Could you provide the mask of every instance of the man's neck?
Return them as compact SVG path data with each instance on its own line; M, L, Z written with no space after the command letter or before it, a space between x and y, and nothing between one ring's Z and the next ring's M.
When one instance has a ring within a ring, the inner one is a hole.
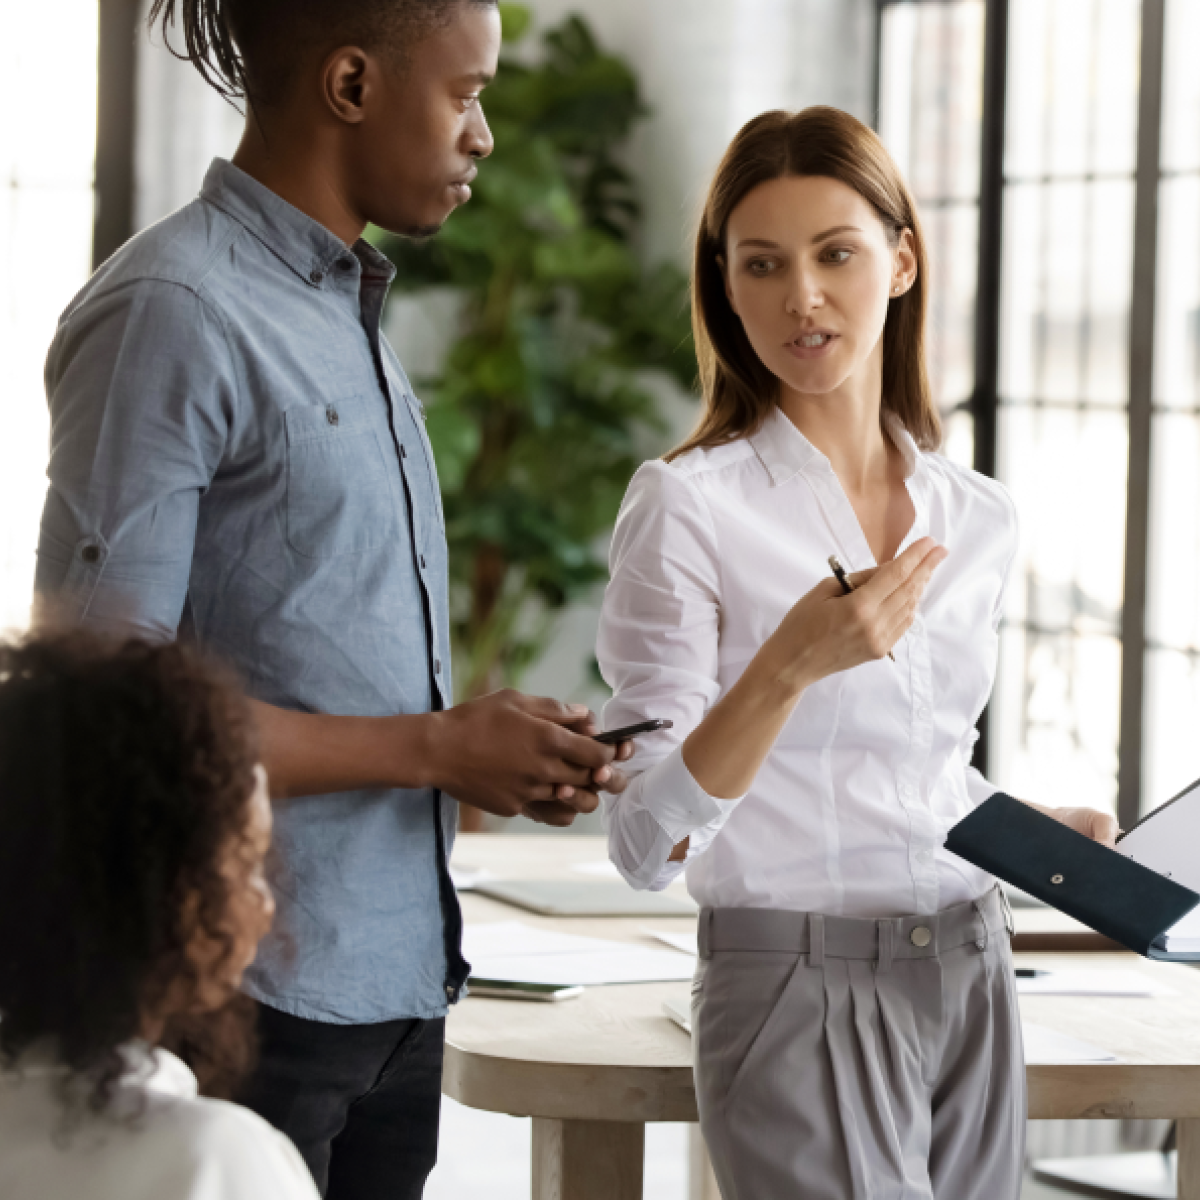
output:
M338 155L319 131L306 130L304 137L292 135L284 123L275 124L267 134L253 112L248 112L245 130L232 160L234 165L326 228L349 247L361 237L367 222L355 209L337 169Z

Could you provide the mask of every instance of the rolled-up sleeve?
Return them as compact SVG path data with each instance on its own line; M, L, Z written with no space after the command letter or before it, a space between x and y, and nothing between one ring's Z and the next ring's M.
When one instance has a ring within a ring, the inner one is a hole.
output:
M63 320L50 351L45 374L52 426L47 496L41 523L35 586L39 619L167 640L176 635L187 593L200 501L224 456L235 409L237 382L220 317L195 291L175 283L143 279L94 296Z
M707 504L692 481L675 468L657 461L644 464L631 482L614 533L610 559L610 579L601 614L597 652L600 670L615 694L604 710L604 726L611 729L655 718L671 719L673 728L637 739L635 754L625 768L632 781L623 794L602 796L611 861L634 888L657 890L668 885L685 865L667 861L674 845L688 838L688 859L704 851L740 800L713 799L695 781L683 760L681 746L719 696L718 666L720 579L717 539Z

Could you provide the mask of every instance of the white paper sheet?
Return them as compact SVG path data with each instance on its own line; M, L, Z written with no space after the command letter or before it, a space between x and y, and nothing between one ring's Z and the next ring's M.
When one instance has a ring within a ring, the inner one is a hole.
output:
M1056 970L1046 975L1033 978L1016 978L1017 992L1023 995L1055 995L1131 997L1152 997L1178 994L1169 985L1136 971L1118 970L1092 970L1060 971Z
M1200 892L1200 855L1196 852L1200 843L1200 784L1179 798L1161 808L1137 826L1117 843L1116 849L1126 856L1195 891Z
M471 867L465 864L452 864L449 868L451 879L456 890L461 892L473 890L479 884L494 879L493 873L484 868Z
M1200 808L1200 781L1190 789L1152 814L1117 843L1118 852L1194 891L1200 892ZM1194 952L1200 949L1200 908L1196 908L1166 933L1166 949L1170 952Z
M1117 1057L1101 1047L1036 1024L1023 1023L1024 1057L1027 1065L1054 1065L1120 1061Z
M698 956L698 941L696 932L680 932L656 930L644 928L640 931L647 936L654 938L684 953L694 956Z
M620 873L613 863L606 861L598 861L574 864L571 869L579 874L609 878L620 878Z
M562 933L538 928L519 921L502 922L465 925L463 937L463 955L470 961L503 957L524 957L548 955L599 953L606 954L637 948L615 941Z
M691 959L674 951L659 951L633 946L612 953L546 954L472 959L472 978L516 982L589 986L651 982L683 981L692 978L695 968Z

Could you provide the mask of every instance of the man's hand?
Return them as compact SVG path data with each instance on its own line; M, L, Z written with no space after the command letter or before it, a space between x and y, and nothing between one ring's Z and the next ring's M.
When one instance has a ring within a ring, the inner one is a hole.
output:
M534 802L525 806L522 814L534 822L559 827L568 827L579 813L591 813L599 804L598 792L603 791L613 794L620 794L627 788L629 781L625 773L615 767L607 765L593 772L592 782L582 789L568 785L559 785L555 790L556 799L543 802ZM632 756L635 746L631 740L619 743L614 761L624 762ZM589 726L595 732L595 725Z
M504 690L434 715L429 758L429 780L463 803L506 818L522 814L546 824L569 825L578 813L594 811L598 804L597 787L612 787L611 763L620 756L617 748L594 742L595 721L586 707Z

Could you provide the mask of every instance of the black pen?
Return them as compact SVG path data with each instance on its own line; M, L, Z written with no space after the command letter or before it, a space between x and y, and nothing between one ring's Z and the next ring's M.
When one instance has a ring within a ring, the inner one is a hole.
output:
M841 586L845 595L849 595L855 590L845 570L836 556L831 555L828 560L829 565L835 577ZM895 663L894 654L890 650L886 656Z

